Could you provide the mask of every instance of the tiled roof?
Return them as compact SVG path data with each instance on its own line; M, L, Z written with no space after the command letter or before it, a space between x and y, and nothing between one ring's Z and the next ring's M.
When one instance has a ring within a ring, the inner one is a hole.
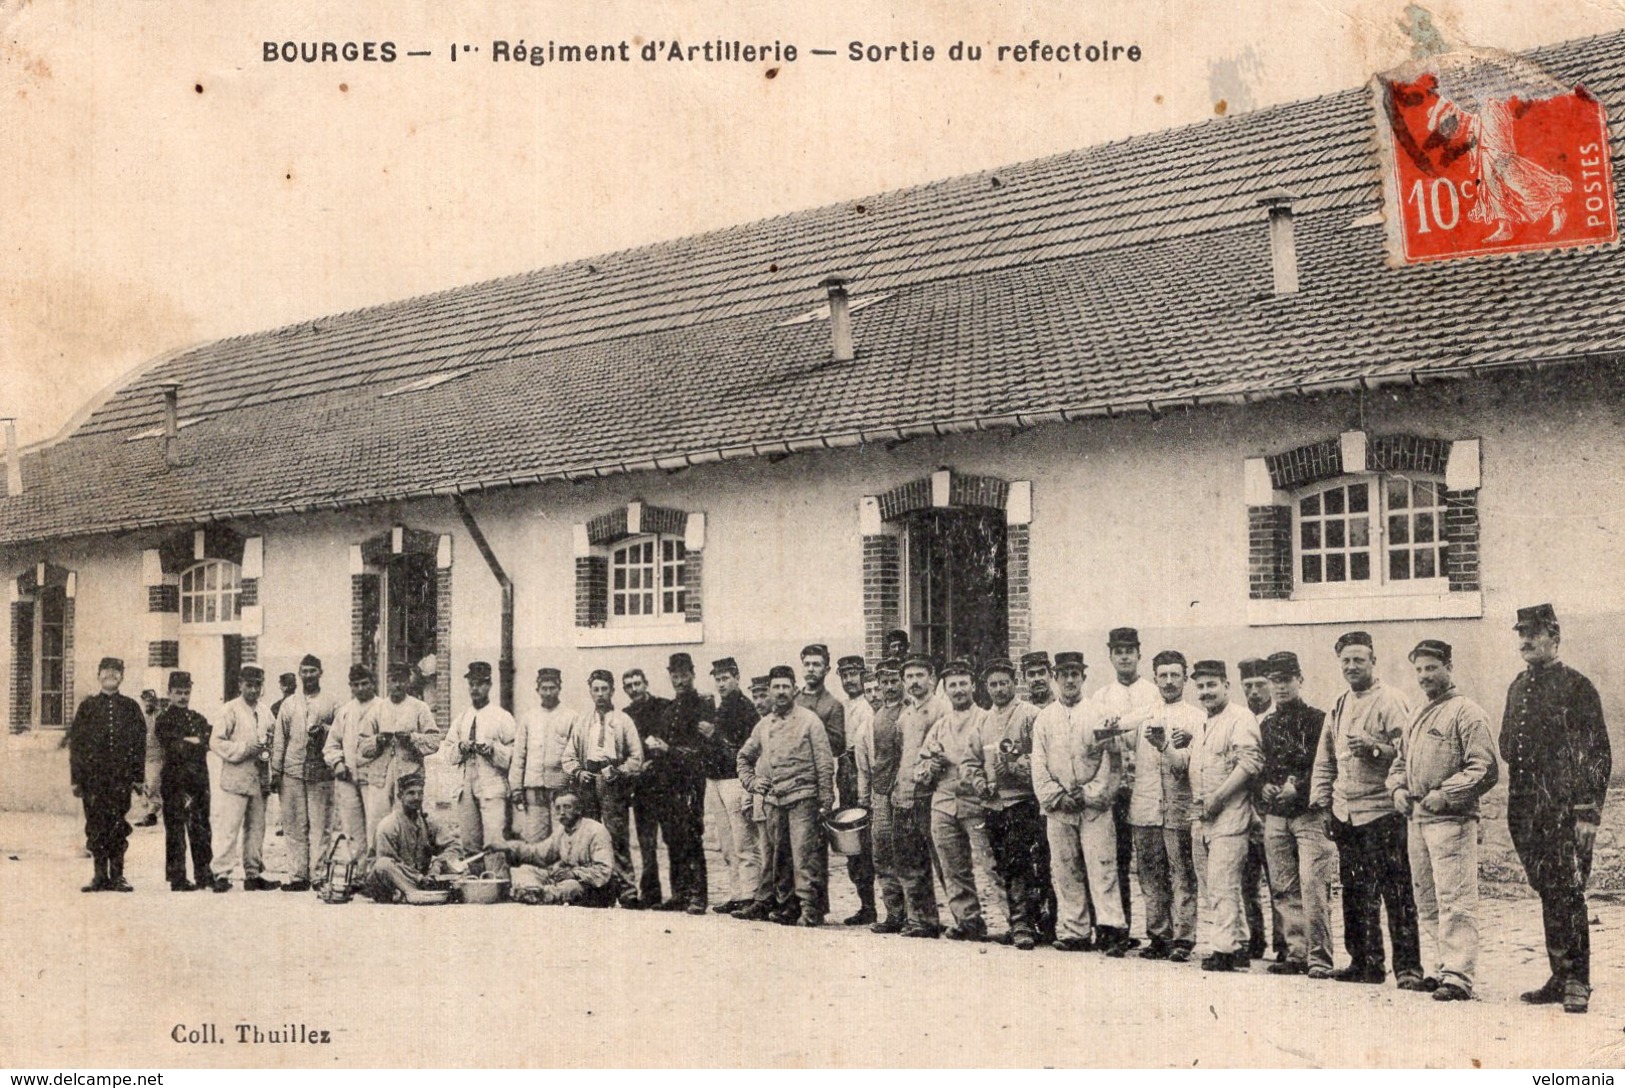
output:
M69 438L24 458L24 495L0 499L0 543L468 491L955 430L1003 426L1197 400L1625 352L1625 258L1616 246L1392 269L1385 265L1372 108L1365 88L1219 120L200 346L166 358L97 407ZM1553 74L1585 85L1609 107L1616 160L1625 116L1625 31L1532 53ZM1273 296L1261 193L1283 187L1294 193L1301 292ZM831 363L827 321L791 321L819 306L818 280L835 270L851 277L855 312L856 360ZM160 424L159 384L181 383L180 417L201 419L179 432L179 466L165 466L161 441L135 436ZM392 396L409 383L467 369L468 373Z

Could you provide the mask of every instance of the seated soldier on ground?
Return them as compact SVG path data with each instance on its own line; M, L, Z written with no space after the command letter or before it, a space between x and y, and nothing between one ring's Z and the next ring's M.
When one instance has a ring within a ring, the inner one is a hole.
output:
M359 891L382 903L400 902L406 892L423 889L435 877L449 873L467 873L467 865L462 861L457 836L423 811L424 775L415 771L402 775L396 782L396 805L379 823L376 839L376 858Z
M512 866L512 895L517 901L531 903L608 907L615 902L618 889L614 869L614 852L609 832L600 822L581 816L581 800L573 789L563 789L554 796L552 835L537 844L508 841L500 845Z

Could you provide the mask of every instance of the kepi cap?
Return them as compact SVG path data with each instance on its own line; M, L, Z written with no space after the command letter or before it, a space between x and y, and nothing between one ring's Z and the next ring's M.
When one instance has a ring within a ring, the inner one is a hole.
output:
M389 681L410 681L414 672L410 664L397 662L389 665L386 672Z
M1228 673L1226 665L1222 660L1210 659L1204 659L1196 662L1191 671L1191 675L1193 679L1204 676L1215 677L1224 680L1228 680Z
M122 672L126 670L122 659L115 657L108 656L100 659L98 666L98 672L110 669Z
M983 667L981 675L984 679L995 673L1004 673L1014 678L1016 674L1015 665L1007 659L999 658L989 662Z
M1119 627L1111 630L1108 635L1107 644L1108 648L1126 647L1130 646L1137 647L1141 644L1137 629L1130 627Z
M1086 669L1086 662L1082 652L1074 651L1060 651L1055 654L1054 667L1057 672L1063 668L1071 668Z
M560 669L555 667L542 667L538 669L536 679L538 683L545 681L551 681L557 683L562 683L562 673Z
M765 691L770 685L770 677L766 676L758 676L751 679L750 686L754 692L756 690L761 690Z
M1023 672L1039 668L1048 669L1052 667L1048 651L1029 651L1021 656L1020 663Z
M243 665L239 671L239 679L246 681L252 680L263 683L265 674L262 667L254 665Z
M915 653L907 656L903 660L901 665L904 670L910 667L923 667L927 672L935 674L936 670L936 664L929 656L924 654Z
M1266 660L1264 674L1268 677L1273 677L1277 675L1301 676L1301 667L1296 654L1288 651L1279 651L1271 654Z
M877 662L873 670L877 676L882 674L893 675L899 674L901 670L901 664L897 659L888 657Z
M856 671L860 672L865 669L865 659L860 655L847 655L841 657L837 664L837 671L841 673Z
M361 680L371 680L375 679L373 671L364 664L354 664L350 667L349 674L349 682L353 684Z
M1340 654L1348 645L1360 645L1370 649L1374 649L1372 638L1367 632L1358 630L1348 632L1339 637L1334 645L1334 653Z
M492 677L492 668L489 662L481 661L473 661L469 665L465 674L465 679L474 680L490 681Z
M193 683L190 672L184 671L172 671L168 678L168 690L192 689Z
M1267 664L1264 658L1255 656L1242 659L1238 663L1238 673L1241 680L1247 680L1267 677Z
M695 671L691 655L685 652L677 652L669 656L667 668L668 672L680 672L691 673Z
M969 662L963 659L955 659L946 663L940 671L940 676L944 678L951 676L959 676L974 677L974 673Z
M713 676L728 674L739 676L741 671L734 657L723 657L712 662L711 672Z
M1532 606L1519 608L1517 612L1517 619L1513 629L1521 632L1525 627L1542 626L1556 629L1559 625L1553 606L1549 603Z
M1452 648L1450 644L1438 639L1422 639L1413 649L1408 656L1410 660L1414 662L1418 656L1431 656L1441 661L1448 667L1452 662Z
M313 667L319 669L323 667L320 659L313 654L306 653L302 658L299 664L300 668L309 667Z

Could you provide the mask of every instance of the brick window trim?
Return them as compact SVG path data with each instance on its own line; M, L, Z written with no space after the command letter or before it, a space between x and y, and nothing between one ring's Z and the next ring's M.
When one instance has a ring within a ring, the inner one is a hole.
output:
M37 725L36 712L32 651L28 663L30 672L25 681L22 656L17 653L18 640L24 636L21 619L24 603L34 601L41 585L59 587L65 591L62 620L63 654L63 721L60 725L40 726L52 730L67 728L77 707L75 684L76 630L76 575L70 571L45 562L30 568L14 580L17 599L11 603L9 631L12 666L9 681L10 730L15 733L25 732ZM32 641L34 632L31 626L25 634ZM31 692L28 699L23 698L24 686Z
M1482 615L1476 440L1468 448L1469 486L1451 487L1451 481L1460 482L1451 463L1453 441L1405 434L1373 436L1355 435L1328 439L1264 458L1270 488L1293 495L1288 503L1258 503L1253 483L1248 487L1248 616L1250 625L1478 617ZM1390 585L1336 597L1295 600L1296 552L1293 537L1293 504L1298 494L1326 481L1345 476L1401 474L1405 472L1443 478L1444 520L1439 529L1445 547L1442 575L1446 587L1407 593ZM1361 442L1364 446L1363 468L1345 472L1345 458L1352 450L1357 457Z
M696 644L704 642L705 516L699 513L647 504L636 498L625 505L603 512L576 527L574 570L575 582L573 640L578 648ZM658 617L658 622L612 623L610 615L611 552L624 541L645 536L675 537L684 541L684 611Z

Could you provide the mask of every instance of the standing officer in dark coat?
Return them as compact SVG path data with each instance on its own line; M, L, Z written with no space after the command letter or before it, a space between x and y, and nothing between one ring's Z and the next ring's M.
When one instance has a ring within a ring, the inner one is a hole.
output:
M1560 626L1551 604L1518 609L1516 626L1522 656L1529 666L1510 685L1500 735L1500 750L1509 772L1508 822L1510 834L1531 886L1540 897L1551 976L1539 989L1521 994L1521 1001L1532 1004L1562 1003L1566 1012L1586 1013L1590 994L1590 947L1584 888L1611 769L1611 750L1599 694L1589 679L1559 661Z
M87 843L96 867L93 879L82 891L134 891L123 875L126 848L131 828L126 819L133 788L144 780L146 721L138 702L119 693L125 667L119 658L103 657L98 666L99 693L86 698L80 704L69 730L70 772L73 793L83 801Z
M637 908L650 909L664 905L658 861L658 828L665 795L657 776L651 771L632 780L632 815L639 852L638 896L635 901ZM647 676L641 668L632 667L622 673L622 688L628 700L623 712L633 721L638 733L646 770L652 751L645 742L658 734L661 717L669 700L650 694Z
M652 729L641 729L646 758L645 773L639 788L655 790L659 830L666 843L672 897L651 906L663 910L683 910L696 915L707 913L708 882L703 844L703 823L705 780L700 754L702 739L700 724L714 725L717 715L714 701L694 690L695 672L690 654L679 652L669 656L668 672L675 696L662 704Z
M188 708L193 684L189 672L173 671L168 682L170 704L157 718L155 730L163 761L160 790L162 798L165 833L165 872L172 891L192 891L211 883L210 783L206 758L212 727L204 716ZM186 880L186 862L189 844L196 884Z

